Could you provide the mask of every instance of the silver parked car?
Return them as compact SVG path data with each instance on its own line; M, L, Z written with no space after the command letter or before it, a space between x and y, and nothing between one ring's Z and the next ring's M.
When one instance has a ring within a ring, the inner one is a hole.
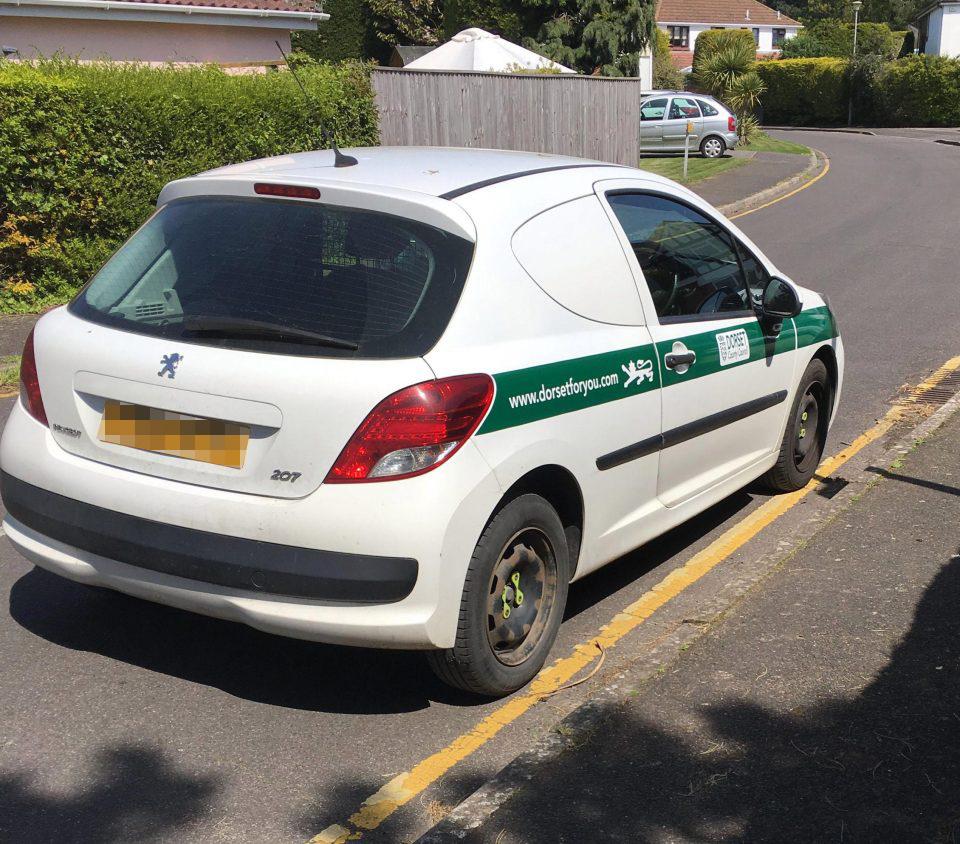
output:
M685 92L657 92L641 102L641 153L684 151L687 122L694 124L690 133L689 147L691 151L698 149L705 158L719 158L726 150L734 148L738 141L736 118L729 109L713 97Z

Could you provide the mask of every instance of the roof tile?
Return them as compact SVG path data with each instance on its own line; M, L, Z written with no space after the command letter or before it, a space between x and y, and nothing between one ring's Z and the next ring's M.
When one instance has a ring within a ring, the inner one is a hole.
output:
M119 3L128 2L143 2L154 3L158 5L201 6L229 9L244 9L270 11L310 12L319 11L318 3L308 0L115 0Z
M660 0L655 19L660 22L723 24L740 24L746 28L758 24L792 26L802 26L799 22L782 14L777 18L777 11L755 0Z

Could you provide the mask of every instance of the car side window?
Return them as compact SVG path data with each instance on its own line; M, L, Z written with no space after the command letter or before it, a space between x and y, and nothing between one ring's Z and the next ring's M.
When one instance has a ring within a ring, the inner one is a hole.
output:
M606 197L630 244L644 275L660 322L733 317L752 312L744 271L736 246L730 234L716 222L689 206L664 196L646 193L612 193Z
M697 100L697 104L698 103L704 116L715 116L719 115L719 111L714 107L710 104L704 101Z
M700 112L696 101L688 98L676 97L672 99L669 115L669 119L688 119L700 117Z
M668 101L665 99L657 99L648 101L642 104L641 109L641 119L644 121L657 120L663 119L665 113Z

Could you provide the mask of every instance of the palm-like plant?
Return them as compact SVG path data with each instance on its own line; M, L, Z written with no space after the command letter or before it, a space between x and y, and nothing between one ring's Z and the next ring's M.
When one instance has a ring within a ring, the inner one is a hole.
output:
M765 85L755 70L756 60L753 45L737 42L716 52L705 61L697 76L698 83L730 106L737 116L741 140L749 144L750 137L759 126L752 114L759 104L761 96L765 90Z

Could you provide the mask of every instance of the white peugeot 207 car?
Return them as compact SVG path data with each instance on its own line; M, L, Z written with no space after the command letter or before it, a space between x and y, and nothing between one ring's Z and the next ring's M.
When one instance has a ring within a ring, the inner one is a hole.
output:
M487 695L502 695L525 685L542 666L559 629L570 583L677 525L760 476L775 490L796 490L813 478L840 390L844 358L836 324L823 298L786 280L743 233L690 191L668 180L626 167L528 153L424 148L354 150L358 164L336 167L333 152L298 153L219 169L166 185L154 213L69 305L42 316L23 350L21 399L8 420L0 451L6 535L29 561L65 577L292 637L340 644L428 650L434 670L449 683Z

